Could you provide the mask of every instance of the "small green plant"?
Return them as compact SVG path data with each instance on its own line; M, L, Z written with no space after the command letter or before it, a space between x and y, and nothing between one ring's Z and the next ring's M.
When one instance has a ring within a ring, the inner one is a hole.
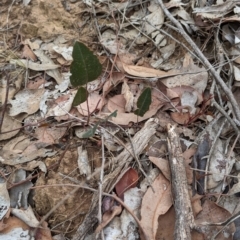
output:
M137 104L138 109L134 111L135 114L142 117L143 115L144 117L144 114L148 111L152 101L151 98L151 88L149 87L147 87L141 94L138 99Z
M112 117L116 117L117 115L117 110L116 110L104 119L97 122L93 127L83 134L83 138L89 138L93 136L94 136L95 132L96 132L97 128L101 123L106 122Z
M88 93L86 88L82 86L87 85L87 83L96 80L100 75L102 71L102 66L99 61L97 57L82 43L78 42L75 42L73 49L72 58L73 56L73 61L70 67L71 76L70 79L71 84L75 87L79 87L79 88L75 97L73 101L73 106L76 106L86 101L88 97Z
M102 71L102 66L97 58L84 44L79 42L75 42L73 49L72 58L73 56L73 61L70 67L71 76L70 79L72 86L79 88L74 98L72 106L76 106L86 101L88 97L88 92L85 86L90 82L93 81L99 77ZM138 99L137 104L138 109L134 113L139 116L143 116L149 109L151 102L151 88L147 87L142 93ZM92 136L95 132L99 124L98 122L90 131L86 133L85 137ZM111 117L116 115L116 111L110 115Z

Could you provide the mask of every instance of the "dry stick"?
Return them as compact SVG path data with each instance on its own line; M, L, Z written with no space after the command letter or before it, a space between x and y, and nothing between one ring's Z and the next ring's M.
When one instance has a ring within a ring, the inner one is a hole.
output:
M212 101L211 100L213 106L215 106L220 113L227 119L232 126L236 133L237 134L239 134L239 130L236 125L234 121L230 118L229 114L216 102L214 98Z
M162 0L158 0L158 2L165 14L178 29L177 30L184 38L190 45L194 51L198 56L207 69L209 69L210 72L216 81L221 87L229 99L232 105L233 111L235 113L237 120L239 120L240 122L240 110L236 101L231 91L227 86L223 80L215 70L213 67L201 51L193 41L184 30L182 26L172 15L166 8L163 3Z
M221 47L220 43L218 39L218 35L216 34L214 34L216 41L216 48L219 65L218 69L217 70L217 74L219 74L219 76L222 70L223 65L222 65L224 61L224 56L221 50L220 51ZM216 88L216 84L216 81L214 81L213 80L212 85L210 89L210 95L214 95L214 90L216 89L217 91L218 96L220 104L220 106L223 106L222 99L220 94L218 90L218 88Z
M169 161L171 172L172 190L174 201L174 205L176 216L174 234L174 240L191 240L191 229L195 228L194 218L188 189L188 185L186 175L186 171L179 137L176 132L175 127L170 124L169 123L167 127L168 131L168 141Z
M102 197L103 187L102 185L104 177L105 158L104 143L104 137L103 132L101 136L102 146L102 163L100 175L99 186L99 201L98 218L100 224L102 220L102 210L101 212L102 206ZM102 240L104 240L103 230L101 230L101 234Z
M8 73L5 74L7 75L6 82L6 93L4 102L3 106L2 113L0 120L0 133L2 133L1 129L2 129L3 122L5 113L7 108L8 97L9 89L9 79L10 77Z

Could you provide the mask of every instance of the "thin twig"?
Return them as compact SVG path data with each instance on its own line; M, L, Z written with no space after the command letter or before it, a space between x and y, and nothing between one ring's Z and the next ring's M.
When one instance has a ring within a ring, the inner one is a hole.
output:
M0 132L2 135L2 131L1 131L3 123L4 117L7 107L8 98L9 88L9 79L10 77L8 73L6 73L6 89L5 98L2 110L2 114L0 120Z
M237 134L239 134L239 130L234 121L230 118L229 113L226 112L215 100L216 99L212 99L212 101L211 101L213 106L215 106L220 113L226 118L227 118L227 119L232 126L236 133Z
M104 177L104 173L105 159L104 142L104 136L102 133L101 137L102 145L102 162L100 175L99 186L99 201L98 218L100 224L102 221L102 199L103 185L102 185ZM103 231L101 231L101 232L103 236Z

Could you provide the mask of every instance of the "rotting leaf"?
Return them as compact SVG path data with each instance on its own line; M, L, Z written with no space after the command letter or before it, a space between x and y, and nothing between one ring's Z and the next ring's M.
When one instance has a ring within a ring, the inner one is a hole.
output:
M135 114L139 116L143 117L146 112L148 111L152 101L151 98L151 87L150 89L149 87L145 89L142 93L138 99L137 104L138 109L134 111Z
M88 92L85 88L81 87L80 87L77 92L74 98L72 105L75 106L76 106L86 101L88 96Z
M71 83L74 87L83 85L94 80L101 74L102 70L102 66L97 58L83 43L77 42L74 44L72 56L73 57L73 61L70 67L71 76L70 79Z

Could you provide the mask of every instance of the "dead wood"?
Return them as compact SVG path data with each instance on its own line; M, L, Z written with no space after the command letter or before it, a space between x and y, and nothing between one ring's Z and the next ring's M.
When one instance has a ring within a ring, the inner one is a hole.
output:
M176 216L175 225L174 235L174 239L179 240L191 240L191 230L194 226L194 219L189 193L186 175L186 172L184 164L184 160L180 143L179 137L175 130L175 126L168 124L168 141L169 161L171 172L172 187L173 201L175 209Z

